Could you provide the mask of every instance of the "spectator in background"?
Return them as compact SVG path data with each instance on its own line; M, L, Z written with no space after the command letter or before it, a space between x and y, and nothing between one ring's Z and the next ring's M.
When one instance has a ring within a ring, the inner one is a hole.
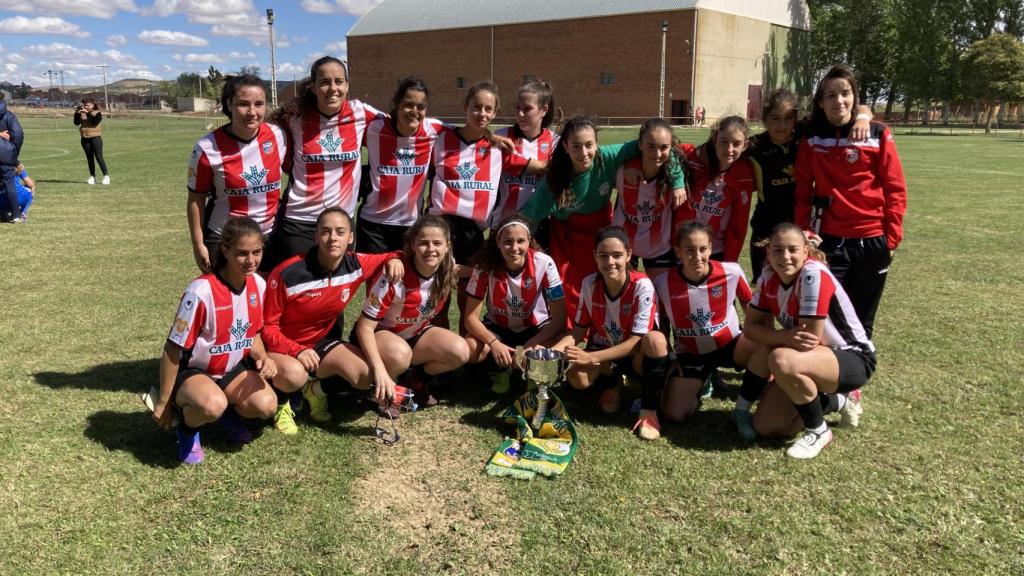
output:
M17 204L18 211L12 210L9 198L4 194L0 194L0 213L5 213L9 212L23 221L27 219L27 211L34 198L35 190L35 183L33 179L28 176L23 164L19 163L15 169L14 186L16 190Z
M15 184L16 176L16 168L19 163L18 158L24 139L24 132L15 114L8 110L2 94L0 94L0 196L7 197L7 211L0 211L0 220L12 223L20 223L22 220L19 213L14 210L18 205L17 189Z
M106 164L103 155L103 144L100 125L103 118L93 98L83 98L81 105L75 108L74 124L79 127L81 138L81 146L85 152L90 174L86 184L92 185L96 184L95 175L95 165L97 161L103 174L102 185L110 185L110 180Z

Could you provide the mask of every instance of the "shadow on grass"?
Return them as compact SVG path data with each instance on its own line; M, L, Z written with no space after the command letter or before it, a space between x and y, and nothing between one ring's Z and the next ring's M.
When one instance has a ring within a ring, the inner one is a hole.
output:
M143 392L157 383L159 359L152 359L118 362L94 366L82 372L73 373L57 372L40 372L33 375L36 382L42 385L55 390L70 388L90 390Z
M680 424L662 421L662 436L671 443L681 448L710 452L726 452L751 449L755 447L766 448L785 445L785 439L777 438L760 438L755 442L746 440L740 437L732 420L730 410L709 410L702 407L685 422Z
M43 179L35 178L33 181L41 183L53 183L86 184L85 180L75 180L53 179Z
M109 450L130 452L140 463L157 468L172 468L179 465L176 455L174 435L158 427L146 411L126 412L104 411L94 412L88 417L84 435L88 438L104 446Z

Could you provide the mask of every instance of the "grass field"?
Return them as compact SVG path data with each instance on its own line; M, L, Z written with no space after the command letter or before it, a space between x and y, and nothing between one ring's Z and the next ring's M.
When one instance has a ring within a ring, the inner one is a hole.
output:
M25 118L28 136L22 157L41 189L27 224L0 228L0 445L0 574L680 574L1024 574L1024 371L1021 367L1024 270L1018 248L1024 229L1024 144L1016 133L999 136L899 136L911 196L905 242L896 256L875 329L880 368L867 389L861 428L837 431L835 443L813 462L787 460L780 442L743 443L728 420L732 398L714 398L685 426L666 427L664 440L648 444L630 436L628 415L603 416L586 397L569 398L583 443L576 461L560 479L525 482L485 477L481 470L504 431L494 416L509 402L475 389L456 395L449 404L401 418L402 442L385 448L366 439L373 420L362 403L336 402L334 421L322 427L302 421L300 435L286 438L269 429L242 451L233 451L217 427L204 435L208 462L199 468L176 467L173 436L156 428L136 396L156 381L157 358L182 289L195 274L185 226L185 164L203 123L195 120L109 121L104 136L113 185L87 187L84 158L69 119L55 128L52 120ZM604 142L625 140L633 131L603 131ZM700 131L679 131L690 142L704 136Z

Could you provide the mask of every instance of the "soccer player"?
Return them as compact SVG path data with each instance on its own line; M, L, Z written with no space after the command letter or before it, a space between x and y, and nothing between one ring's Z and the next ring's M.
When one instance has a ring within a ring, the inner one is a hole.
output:
M237 418L267 419L273 415L276 407L276 397L268 381L277 374L276 364L268 356L262 341L264 280L255 273L260 264L264 243L260 226L250 218L229 218L221 230L218 247L211 270L192 281L185 290L161 356L158 397L154 403L153 419L168 430L180 412L177 434L178 459L187 464L198 464L204 461L204 452L200 442L199 428L220 418L233 441L244 444L252 440L252 434Z
M645 370L644 356L667 358L667 350L657 351L646 346L651 340L642 340L656 325L656 300L654 286L647 276L630 268L629 262L632 255L627 234L619 226L607 226L597 233L593 257L597 264L598 271L584 279L573 329L574 342L588 341L585 350L577 346L567 346L566 355L571 364L567 372L567 380L575 389L587 389L593 387L601 392L600 405L605 412L615 413L621 405L621 381L626 375L664 380L667 368L662 364L661 370Z
M367 125L379 115L379 111L361 101L348 99L349 83L347 66L334 56L322 56L311 64L310 77L297 87L297 97L274 115L274 120L287 131L291 145L291 170L286 202L282 209L283 215L272 238L270 250L275 264L296 254L304 254L316 244L316 218L326 208L339 206L349 214L355 214L361 177L361 150Z
M429 89L424 81L416 77L407 77L400 82L392 99L390 116L380 116L368 125L366 133L370 182L372 189L362 203L357 224L356 247L362 253L379 253L401 250L405 233L421 214L422 201L435 142L445 126L438 120L426 117Z
M430 214L420 217L407 233L403 257L405 275L395 283L382 276L368 289L361 317L354 328L356 338L370 369L376 400L384 406L394 397L395 378L412 366L416 377L412 384L418 405L427 406L437 403L432 394L437 376L458 369L469 360L469 348L464 339L451 331L431 324L432 319L443 310L456 283L455 266L451 248L451 235L446 219Z
M344 310L365 279L375 277L386 264L386 277L398 281L405 273L398 253L363 255L348 250L352 239L352 220L342 208L336 206L324 210L317 219L317 244L305 254L293 256L276 267L268 278L263 338L271 357L278 366L278 375L272 384L278 393L278 408L274 418L275 429L285 434L294 434L298 431L288 396L302 388L313 420L323 423L331 418L327 404L327 393L334 376L339 376L357 389L365 390L370 388L369 369L357 346L343 341ZM317 379L307 384L311 374Z
M187 216L195 261L202 272L211 272L211 255L216 254L223 228L230 217L249 217L257 223L266 237L273 230L280 192L282 171L288 170L286 137L279 127L263 122L266 111L266 96L262 80L255 75L242 75L231 78L225 85L221 97L222 111L231 121L200 139L194 147L189 163Z
M840 411L845 424L856 426L860 417L859 389L867 383L876 366L875 348L865 331L846 292L821 259L820 251L813 249L802 229L791 222L777 225L770 236L768 258L771 268L766 268L746 313L744 335L757 345L748 365L748 377L744 378L736 410L746 409L765 392L769 374L795 409L804 427L804 434L786 450L788 455L798 459L812 459L833 440L833 434L823 419L824 412ZM788 430L765 430L765 421L786 422L793 411L777 404L771 406L762 398L753 422L755 429L764 436L768 432L783 433ZM776 319L782 328L774 327Z
M626 231L633 249L633 268L638 267L641 260L647 277L653 278L673 267L675 263L672 241L672 231L682 222L675 222L675 213L686 201L686 190L684 186L670 190L668 183L668 161L676 152L672 127L662 118L650 118L641 125L638 139L641 153L640 157L630 159L618 168L616 175L616 188L618 192L614 210L613 224L623 227Z
M670 324L677 364L676 370L669 379L663 394L659 394L661 382L651 381L657 388L652 390L646 384L641 399L641 409L637 425L641 438L654 439L659 436L658 410L670 421L681 422L693 415L698 408L701 394L713 370L722 367L744 369L754 346L741 335L739 318L734 303L738 300L743 307L751 300L753 294L738 263L711 260L713 231L701 222L689 222L677 228L673 247L680 262L679 266L655 278L654 283L659 304ZM665 349L665 335L653 330L647 337L659 341L650 343L649 348L659 352ZM656 356L650 360L656 363L660 357Z
M500 221L475 259L473 272L468 284L465 324L468 333L466 340L470 350L470 362L477 363L485 362L499 369L491 389L498 394L508 393L510 386L510 368L514 367L515 346L529 348L542 347L562 349L573 342L566 328L566 317L562 284L553 260L541 251L531 232L531 223L520 214L513 214ZM487 316L481 321L481 308L486 301Z
M846 66L835 66L819 82L815 95L810 125L797 158L795 223L820 235L822 242L820 248L826 254L833 273L848 294L868 336L872 336L874 320L894 253L903 239L903 219L907 205L907 189L902 167L892 135L884 124L872 121L867 141L852 142L849 134L856 120L853 113L858 104L858 86L853 70Z
M523 208L523 214L539 225L550 218L550 252L566 287L566 303L568 316L575 319L582 280L598 269L591 250L594 235L612 221L611 191L615 183L618 168L629 160L640 156L638 141L599 146L597 128L589 118L578 116L567 121L560 132L559 143L550 159L546 178ZM685 180L679 164L674 158L669 158L667 186L673 190L685 187Z

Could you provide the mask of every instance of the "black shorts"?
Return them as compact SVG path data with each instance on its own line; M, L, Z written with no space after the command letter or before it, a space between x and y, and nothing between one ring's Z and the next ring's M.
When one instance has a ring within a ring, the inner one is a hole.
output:
M204 230L204 244L207 249L211 267L216 267L217 255L220 250L220 235L209 230ZM270 272L274 266L268 257L268 242L266 237L264 237L264 255L258 268L259 272Z
M316 343L312 348L317 354L321 363L332 350L345 343L345 342L338 338L328 335Z
M669 251L654 257L641 257L634 255L631 259L631 265L634 270L638 270L640 262L642 262L645 270L649 268L673 268L679 263L673 250L669 248Z
M726 368L739 369L734 360L735 349L740 337L736 337L724 346L714 351L702 354L693 354L683 353L677 355L677 361L680 372L683 378L692 378L704 382L715 368Z
M498 326L485 320L484 325L489 330L504 344L510 347L523 346L531 339L538 334L542 327L529 327L519 332L515 332L509 329Z
M410 227L375 223L360 217L356 226L356 251L360 253L377 254L403 250L405 234Z
M279 218L274 231L271 235L260 269L271 270L282 262L297 254L306 254L316 243L316 223L303 221Z
M447 221L451 230L452 246L453 255L457 264L468 265L475 254L484 243L483 231L472 219L447 214L442 217Z
M832 349L839 367L839 375L837 393L845 394L858 389L865 385L875 371L877 361L874 353L862 351L858 349Z
M409 345L410 349L414 349L419 339L431 329L437 327L431 324L430 324L420 333L406 340L407 344ZM349 335L350 342L354 343L354 345L359 346L355 331L355 327L354 326ZM381 328L377 328L374 333L385 330Z
M202 370L187 367L187 361L184 357L182 363L176 376L174 389L171 396L172 400L176 397L177 391L187 378L197 375L205 375L209 377L223 390L240 374L247 370L255 370L255 363L249 355L246 358L237 364L220 378L214 378Z

